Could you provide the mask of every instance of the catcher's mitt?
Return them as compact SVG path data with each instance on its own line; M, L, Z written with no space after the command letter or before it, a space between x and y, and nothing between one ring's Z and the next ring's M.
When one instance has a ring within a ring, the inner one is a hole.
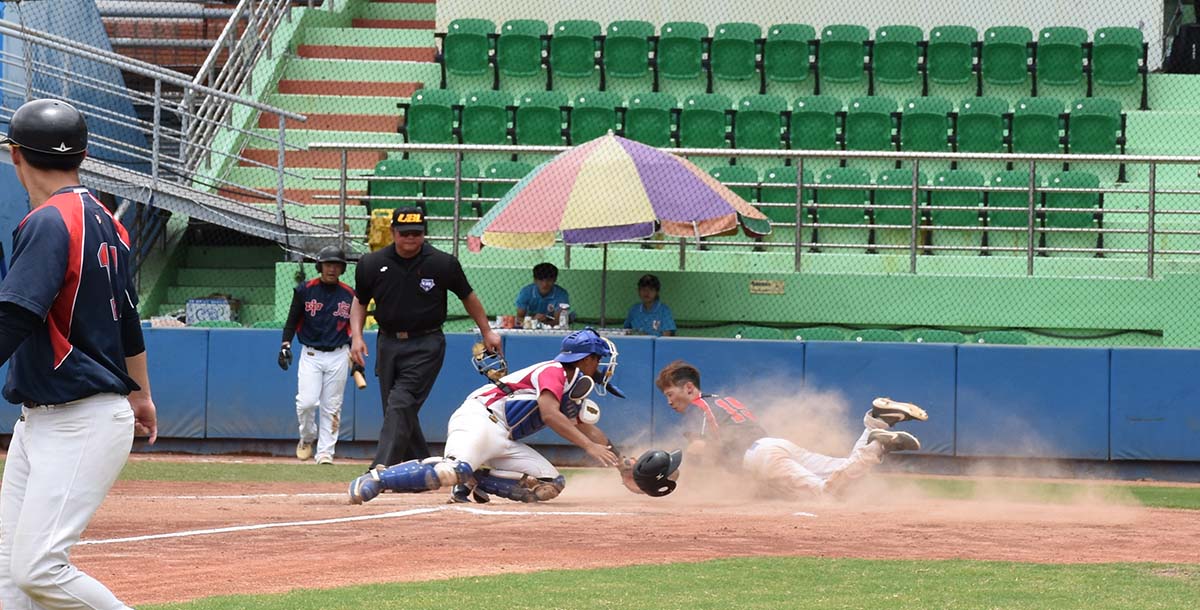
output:
M621 477L622 483L627 489L636 494L642 494L646 493L634 482L633 471L636 461L630 457L620 457L617 467Z

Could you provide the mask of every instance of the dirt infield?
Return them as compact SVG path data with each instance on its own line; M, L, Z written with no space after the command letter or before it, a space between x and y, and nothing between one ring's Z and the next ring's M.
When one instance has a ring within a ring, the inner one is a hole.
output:
M882 475L862 482L851 496L839 502L790 502L740 498L714 483L701 490L695 484L661 500L631 494L620 487L614 472L597 472L574 477L560 498L537 506L497 500L485 505L446 505L444 492L410 495L387 494L361 507L346 504L344 485L190 483L119 482L73 554L74 562L109 585L127 603L140 604L187 600L210 595L284 592L292 589L543 570L702 560L716 557L794 555L825 557L979 559L1058 563L1139 561L1200 563L1193 546L1177 544L1200 536L1196 512L1138 508L1086 494L1069 505L1045 505L988 492L986 484L973 500L953 500L925 498L910 479Z

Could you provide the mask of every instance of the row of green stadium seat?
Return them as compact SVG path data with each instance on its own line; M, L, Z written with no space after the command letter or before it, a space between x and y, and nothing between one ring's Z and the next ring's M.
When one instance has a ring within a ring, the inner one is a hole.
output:
M970 337L957 331L938 329L924 329L913 331L907 335L899 331L888 329L876 329L846 330L834 327L815 327L785 330L770 327L750 326L742 326L734 332L733 338L742 339L764 339L771 340L794 339L798 341L910 342L921 343L946 343L953 344L974 343L1023 345L1028 343L1024 334L1017 331L1005 331L999 330L979 332Z
M438 162L431 165L427 174L423 165L416 160L385 159L376 165L373 175L377 178L394 178L398 180L383 180L373 179L368 182L368 210L398 207L404 205L420 205L432 216L452 216L454 202L447 200L454 196L454 183L416 180L423 177L454 178L456 165L452 162ZM509 181L480 183L471 179L481 177L479 167L471 162L463 162L461 166L463 179L460 188L460 216L481 216L487 212L497 199L503 197L517 181L533 170L533 165L521 162L505 161L490 164L481 176L486 179ZM479 197L490 201L470 201Z
M1109 86L1131 86L1147 74L1147 45L1137 27L1110 27L1097 29L1091 43L1086 30L1076 27L1047 27L1037 34L1023 26L1001 26L985 29L982 40L974 27L951 25L932 28L927 39L919 26L891 25L877 28L873 40L869 29L860 25L828 25L819 32L807 24L775 24L765 30L753 23L722 23L711 34L706 24L695 22L664 22L656 36L653 24L643 21L615 21L603 32L598 21L568 20L555 23L552 36L547 22L527 19L505 21L498 34L494 23L485 19L456 19L439 36L442 40L443 89L446 75L483 76L491 69L498 89L500 76L533 77L547 70L547 89L553 89L553 79L600 76L602 85L608 79L641 78L653 72L657 89L659 79L697 79L707 74L710 93L713 80L744 81L759 78L764 93L771 83L803 82L814 72L815 93L819 93L820 82L919 83L960 84L972 82L1007 85L1026 83L1032 74L1034 96L1037 84L1072 85L1086 82Z
M453 91L422 89L400 106L406 110L403 132L410 142L497 145L558 145L583 143L612 131L651 146L662 147L888 151L1063 153L1108 154L1125 151L1125 116L1118 101L1106 98L1080 98L1067 106L1059 99L1042 97L1020 99L1012 109L1000 98L976 97L964 99L956 112L951 101L940 97L917 97L899 104L893 98L877 96L852 98L844 107L842 100L825 95L796 98L790 108L786 99L773 95L750 95L736 102L719 93L688 96L681 105L673 95L653 92L631 96L624 105L619 95L608 91L580 94L570 106L565 95L554 91L522 95L515 106L512 95L497 91L474 91L463 98Z

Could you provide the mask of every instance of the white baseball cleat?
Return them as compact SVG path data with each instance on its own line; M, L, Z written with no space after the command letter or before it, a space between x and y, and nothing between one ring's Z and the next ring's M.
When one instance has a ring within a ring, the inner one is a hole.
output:
M325 454L321 454L316 457L316 464L321 465L332 465L335 463L331 455Z
M896 401L885 397L875 398L872 404L871 416L884 422L891 426L904 421L913 420L926 421L928 417L926 411L914 404Z
M300 460L305 461L313 457L313 442L300 439L296 448L296 457Z
M920 443L918 439L908 432L889 430L872 430L868 436L869 442L875 442L880 444L886 453L898 451L915 451L920 449Z

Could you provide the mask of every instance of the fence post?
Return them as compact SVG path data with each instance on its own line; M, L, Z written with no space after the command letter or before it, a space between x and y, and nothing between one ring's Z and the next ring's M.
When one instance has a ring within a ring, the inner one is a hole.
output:
M162 80L156 78L154 82L154 95L151 162L151 177L152 191L158 188L161 142L161 119L162 97Z
M345 214L347 202L348 158L348 150L344 147L340 152L339 206L339 215L338 246L344 253L346 250L346 243L345 235L346 231Z
M911 184L912 188L911 192L910 241L910 274L917 274L917 249L919 237L919 225L920 221L919 200L919 159L913 159L912 176Z
M1156 162L1150 162L1148 176L1148 215L1147 238L1147 278L1154 278L1155 236L1156 212L1155 208L1156 204Z
M278 126L277 175L277 189L276 194L277 216L277 222L282 225L284 221L285 208L284 203L284 197L285 181L284 170L286 166L285 151L285 117L279 115Z
M1032 276L1034 272L1035 227L1036 221L1035 182L1036 160L1031 160L1029 166L1030 175L1029 180L1029 188L1027 204L1027 275Z
M795 218L796 232L794 239L794 270L799 273L802 269L803 232L804 200L803 192L804 184L803 174L804 172L804 158L800 156L797 160L797 176L796 183L797 189ZM680 268L683 268L682 249L681 252L681 261Z
M457 258L459 251L460 212L459 207L461 203L462 169L463 154L461 150L456 150L454 159L455 167L455 178L453 194L452 232L453 238L452 255Z

